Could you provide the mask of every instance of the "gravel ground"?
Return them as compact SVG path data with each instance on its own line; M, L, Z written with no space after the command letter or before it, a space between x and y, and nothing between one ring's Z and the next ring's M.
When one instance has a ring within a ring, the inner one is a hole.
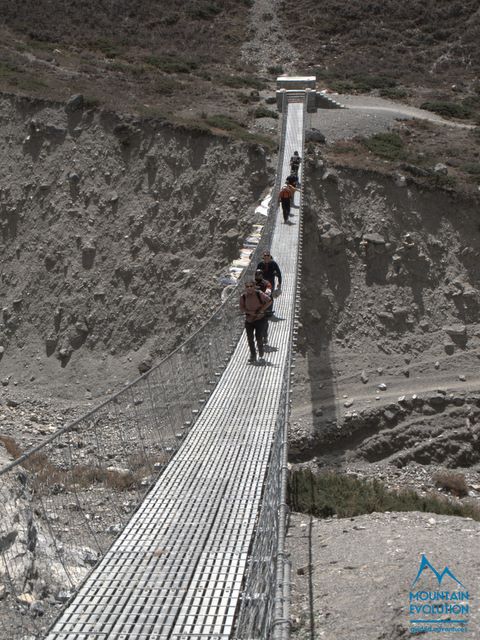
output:
M341 139L346 139L359 135L367 137L383 131L389 130L397 120L407 120L413 118L428 120L448 127L470 129L474 126L446 120L427 111L399 104L380 98L368 96L331 95L331 97L346 107L346 109L318 110L316 114L311 114L311 126L320 130L326 137L327 143L332 143Z
M480 617L477 598L480 591L480 561L478 553L480 542L480 523L465 519L412 512L408 513L379 513L342 520L332 519L318 520L297 513L292 516L289 531L289 545L293 564L292 581L293 639L356 640L399 640L414 637L410 632L409 596L423 553L438 572L447 565L470 594L469 631L461 637L478 638ZM415 589L450 591L460 588L450 577L445 577L440 588L430 572L424 572ZM426 640L443 635L435 632L421 633Z

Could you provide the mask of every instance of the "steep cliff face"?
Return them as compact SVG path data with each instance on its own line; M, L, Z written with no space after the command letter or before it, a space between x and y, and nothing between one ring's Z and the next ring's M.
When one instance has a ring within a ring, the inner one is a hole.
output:
M37 384L58 379L59 374L88 375L91 384L119 368L119 357L133 370L143 356L165 354L199 324L220 298L215 278L236 254L253 221L254 206L270 179L269 161L261 147L237 143L199 131L175 128L161 121L121 118L113 114L91 110L73 99L67 106L5 97L0 100L0 131L3 141L0 153L1 297L0 342L3 348L2 375ZM132 351L139 351L129 366Z
M359 465L377 463L398 471L413 462L428 465L430 476L438 466L478 468L479 460L477 444L480 426L480 381L478 377L480 280L478 257L480 250L477 202L445 192L421 189L372 172L312 168L306 180L305 255L303 278L302 339L292 417L292 456L305 460L318 456L322 463L331 463L344 469Z

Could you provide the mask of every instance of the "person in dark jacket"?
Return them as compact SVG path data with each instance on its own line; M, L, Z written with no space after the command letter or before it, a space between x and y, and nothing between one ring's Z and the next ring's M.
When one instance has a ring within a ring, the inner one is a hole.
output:
M298 151L294 151L294 153L292 156L290 160L291 172L293 174L298 175L299 169L301 162L302 161L300 156L299 155Z
M293 186L295 188L297 188L299 185L299 180L297 175L293 173L286 177L286 183Z
M263 253L263 260L258 263L257 268L263 272L263 277L270 282L272 299L281 294L282 276L280 267L272 257L270 251L266 250ZM272 305L269 309L267 315L272 317L273 313L273 301Z

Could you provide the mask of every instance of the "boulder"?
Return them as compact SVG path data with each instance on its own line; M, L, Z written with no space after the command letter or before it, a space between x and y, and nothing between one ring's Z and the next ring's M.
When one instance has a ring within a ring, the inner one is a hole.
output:
M412 175L418 177L426 177L430 175L431 175L431 171L415 165L406 163L401 164L401 168L408 172Z
M329 182L336 183L338 183L339 179L338 173L335 171L331 169L327 169L324 173L322 177L322 180Z
M84 98L82 94L75 94L70 97L67 101L65 106L65 110L70 113L83 109L84 103Z
M315 128L310 128L312 129L307 129L305 132L305 142L317 142L323 144L327 141L324 135L319 130Z
M466 326L462 324L452 324L454 325L449 325L442 327L443 331L453 338L461 338L465 339L467 337L467 333Z
M327 231L320 236L321 242L324 247L329 249L336 248L344 244L345 238L344 233L340 230L336 228L332 227Z
M363 236L363 240L368 243L370 243L374 245L384 246L385 245L385 241L384 237L377 233L368 233Z
M433 170L435 174L440 175L447 175L448 173L448 168L446 164L442 163L437 163L434 168Z

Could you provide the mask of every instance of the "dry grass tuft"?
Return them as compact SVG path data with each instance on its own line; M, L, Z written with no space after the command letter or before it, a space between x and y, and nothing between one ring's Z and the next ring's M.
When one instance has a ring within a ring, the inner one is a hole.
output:
M435 473L432 477L437 487L441 488L458 497L464 497L468 495L468 486L464 474L446 470L442 470Z

